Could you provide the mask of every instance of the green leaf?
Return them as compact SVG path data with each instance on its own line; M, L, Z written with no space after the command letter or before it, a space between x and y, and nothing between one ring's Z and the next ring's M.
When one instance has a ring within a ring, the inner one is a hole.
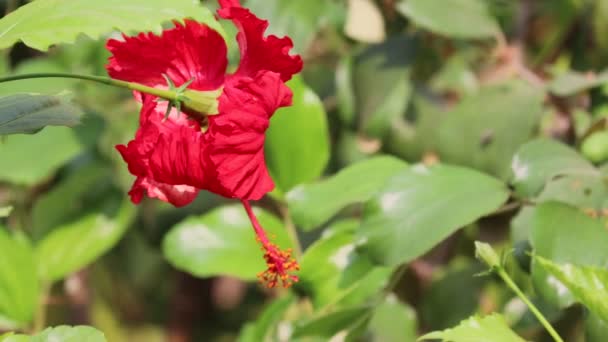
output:
M570 175L578 175L588 177L595 177L599 176L599 172L586 160L574 150L567 146L559 142L547 139L537 139L526 144L521 147L514 157L511 166L513 177L512 183L516 189L517 193L523 196L536 196L543 188L548 181L559 176Z
M0 98L0 135L4 135L20 133L35 133L47 126L73 126L79 123L81 113L79 109L71 104L66 98L59 96L53 96L34 94L18 94Z
M296 185L314 180L320 176L328 163L330 150L329 137L326 114L322 103L319 98L311 89L306 86L300 77L294 77L288 84L294 93L292 106L278 110L271 119L270 126L266 134L266 142L265 146L266 160L270 171L279 189L285 193Z
M599 163L608 160L608 131L600 131L598 132L592 133L589 137L585 139L581 147L582 153L590 160L595 163Z
M26 325L31 322L38 304L39 292L39 285L36 271L37 267L32 248L29 242L21 235L13 234L9 234L4 227L0 226L0 249L2 256L0 259L0 315L4 316L22 325Z
M290 191L286 197L293 220L301 228L305 230L311 230L320 226L349 204L361 203L367 200L390 178L398 172L404 170L408 165L404 162L391 156L380 156L361 161L343 169L335 175L317 183L301 185Z
M11 332L1 335L0 337L0 342L31 342L31 337L26 335L18 334L13 333L15 332Z
M396 341L407 342L416 340L417 332L417 321L415 311L409 306L403 303L399 302L398 298L394 295L390 294L382 303L375 308L367 330L373 337L373 341L381 342L382 341Z
M247 323L240 335L238 341L242 342L276 341L281 339L277 335L277 326L290 306L295 302L296 297L289 293L285 296L275 300L267 306L257 320L251 323Z
M393 266L410 261L426 252L458 229L499 208L509 198L509 191L503 183L491 177L471 169L445 165L438 165L430 168L422 166L413 167L398 174L386 183L382 190L367 203L363 221L359 231L362 249L377 263Z
M554 263L547 259L540 257L535 257L536 262L540 265L550 274L570 290L576 300L586 306L593 313L608 323L608 291L606 287L608 284L608 270L605 268L586 266L580 266L567 263L563 264Z
M0 49L7 48L20 41L35 49L46 51L51 45L74 42L79 34L84 34L94 39L115 29L123 32L136 31L160 31L162 22L190 17L207 24L219 32L223 32L210 11L199 5L198 1L184 0L131 0L127 2L120 0L109 0L97 2L92 2L88 0L37 0L21 7L0 20Z
M434 332L422 336L419 340L427 340L436 339L448 342L484 342L488 341L497 342L526 342L511 330L507 324L503 316L498 313L483 317L475 316L463 321L456 327L442 331Z
M537 256L549 259L557 263L571 263L583 266L604 266L608 264L608 235L601 221L589 217L580 210L563 203L553 202L547 202L538 206L532 221L531 243ZM539 294L551 303L564 307L571 305L573 301L572 293L542 268L535 259L532 264L532 281Z
M0 218L8 217L12 211L13 209L13 207L12 206L9 206L5 207L0 207Z
M439 34L454 38L473 39L494 37L499 31L498 24L490 13L485 1L481 0L401 0L397 5L397 10L415 23L426 29Z
M393 122L402 116L409 102L413 87L409 79L412 65L417 49L416 41L408 36L399 36L388 39L385 43L370 46L355 57L353 73L354 88L356 103L356 109L360 116L360 124L366 134L379 138L386 135Z
M313 305L318 308L324 307L328 305L357 305L362 304L387 284L392 269L384 267L375 267L366 256L358 253L354 242L355 238L354 234L358 225L358 221L342 221L333 228L328 229L322 238L313 243L306 251L301 262L300 281L295 285L297 289L311 297Z
M218 208L199 217L191 217L174 226L164 239L163 244L163 252L168 261L177 268L199 277L210 277L220 275L228 275L247 280L256 279L256 275L266 268L260 247L245 211L240 205L232 205ZM269 236L276 236L273 242L283 249L291 248L291 244L283 225L275 216L261 209L255 209L256 215Z
M21 185L33 185L40 182L49 177L61 166L73 158L81 152L82 146L75 132L69 128L63 127L49 127L35 135L12 135L0 140L0 160L3 165L10 165L10 168L0 168L0 180Z
M369 308L365 307L356 307L352 308L347 308L338 310L327 314L323 314L310 320L309 321L296 326L291 337L296 338L308 336L324 338L328 339L335 335L343 330L346 330L357 325L359 321L369 318L371 312Z
M125 200L113 216L101 213L89 214L72 223L64 225L56 229L39 242L36 248L36 255L39 266L39 275L44 281L53 282L59 280L72 273L77 271L93 262L117 244L122 237L132 221L135 211L133 205Z
M517 82L511 82L482 88L478 93L464 98L460 103L447 113L438 127L434 144L439 155L444 162L472 167L497 176L502 179L507 179L510 175L510 167L511 161L519 146L530 140L534 136L542 111L543 93L525 84Z
M52 342L56 341L67 342L106 342L106 339L103 333L93 327L85 326L58 326L45 329L39 334L32 336L31 342Z

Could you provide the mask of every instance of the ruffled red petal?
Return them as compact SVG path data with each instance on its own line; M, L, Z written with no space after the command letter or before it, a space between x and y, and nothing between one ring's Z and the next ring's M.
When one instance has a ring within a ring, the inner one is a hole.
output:
M178 86L194 78L195 80L189 88L200 90L210 90L219 88L223 84L227 63L225 40L216 31L201 23L186 19L183 24L176 22L175 28L163 31L160 36L150 33L142 33L134 37L128 37L123 35L124 41L110 39L105 47L112 53L107 66L107 71L112 78L139 83L153 87L166 87L166 82L162 75L165 74Z
M191 202L196 197L199 187L192 185L192 177L203 174L190 169L189 160L184 160L181 154L173 154L167 150L166 141L191 139L197 135L201 136L200 129L197 123L188 120L186 116L173 110L168 119L164 120L164 113L166 109L166 103L161 103L154 101L154 97L143 95L143 105L140 116L140 127L137 132L135 138L126 145L120 145L116 146L128 166L130 172L137 177L130 192L131 198L134 203L139 203L144 195L171 203L176 206L183 206ZM163 160L157 168L158 156L171 156L172 160ZM170 174L169 178L158 177L164 172ZM187 144L189 150L196 147L192 144Z
M290 55L289 52L293 46L292 40L288 37L279 38L273 35L265 37L264 34L268 26L268 21L260 19L245 8L242 8L238 0L219 0L221 8L218 11L219 16L226 19L231 19L239 31L236 38L238 42L241 54L240 66L234 75L254 77L258 72L263 70L276 72L280 74L283 81L288 81L291 77L302 69L303 63L300 55Z
M208 163L209 176L208 189L223 196L248 200L257 200L273 189L274 185L266 167L264 153L265 132L268 127L270 118L279 107L291 105L292 95L291 90L283 83L278 73L270 72L260 72L255 78L243 77L229 79L225 85L219 104L220 115L209 117L209 129L206 135Z

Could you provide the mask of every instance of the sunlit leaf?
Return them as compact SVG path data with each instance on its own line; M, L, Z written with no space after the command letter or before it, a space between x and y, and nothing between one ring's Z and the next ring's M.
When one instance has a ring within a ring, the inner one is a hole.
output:
M134 31L161 31L161 23L176 19L191 17L221 31L220 27L210 11L200 5L198 1L186 0L129 0L128 2L120 0L110 0L95 2L87 0L36 0L21 7L0 20L0 48L6 48L20 41L35 49L46 51L52 44L73 43L79 34L83 34L96 38L115 29L125 32Z
M463 321L456 327L442 331L434 332L422 336L419 340L439 340L447 342L484 342L488 341L497 342L526 342L511 330L507 324L503 316L498 313L483 317L475 316Z
M42 279L50 282L59 280L68 275L79 270L96 260L114 246L124 234L134 216L134 206L125 200L114 216L98 213L90 214L73 222L57 228L44 238L36 247L36 255L39 266L39 274Z
M298 186L291 191L286 196L292 216L296 224L306 230L318 227L329 219L341 209L350 204L363 202L370 198L388 179L398 172L406 168L407 164L393 157L382 156L361 161L343 169L335 175L320 182Z
M33 251L29 241L26 240L24 236L16 234L10 234L4 227L0 226L0 249L2 257L0 257L0 315L12 320L16 323L24 326L31 322L38 304L39 292L39 285L36 271L37 267Z
M559 280L565 286L570 290L576 300L588 307L590 311L596 314L605 321L608 321L608 269L604 268L587 266L579 266L567 263L566 264L554 263L547 259L540 257L534 259L550 274Z
M381 264L393 266L410 261L426 252L458 229L495 210L507 200L509 192L505 185L496 179L471 169L445 165L431 167L418 166L410 168L397 174L367 203L362 224L359 230L360 243L359 247L375 261Z
M191 217L174 226L164 239L163 244L163 252L168 261L179 269L200 277L210 277L220 275L228 275L247 280L254 280L257 274L266 268L262 253L250 222L244 209L238 205L232 205L219 208L199 217ZM283 225L275 216L263 210L256 209L256 214L262 226L266 229L269 236L277 236L272 241L283 249L289 248L291 244Z

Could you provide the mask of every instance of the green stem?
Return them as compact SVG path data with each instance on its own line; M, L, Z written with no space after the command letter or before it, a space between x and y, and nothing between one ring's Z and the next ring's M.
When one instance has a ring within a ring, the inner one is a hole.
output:
M37 333L43 330L46 324L47 306L47 300L50 293L51 285L47 283L43 283L41 286L41 293L39 299L38 307L34 319L32 330L33 333Z
M301 259L303 253L295 225L292 220L288 207L282 203L277 203L279 211L283 219L284 224L289 236L293 246L294 254L297 260Z
M530 310L544 327L556 342L563 342L562 338L559 335L552 326L538 309L526 296L513 281L502 266L496 268L497 274L501 277L508 287L512 289L521 300L528 306Z
M108 77L87 75L60 73L33 73L31 74L26 74L9 76L0 78L0 83L20 80L40 78L68 78L85 80L132 90L152 95L171 101L180 101L179 94L173 91L161 89L145 86L141 84L112 79Z

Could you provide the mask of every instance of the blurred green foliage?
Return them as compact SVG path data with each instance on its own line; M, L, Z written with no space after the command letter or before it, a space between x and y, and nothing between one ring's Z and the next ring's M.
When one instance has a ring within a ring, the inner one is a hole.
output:
M138 106L127 91L73 80L41 79L1 84L0 94L41 93L18 107L36 121L41 101L66 90L83 113L76 127L47 127L34 134L0 136L0 331L32 332L32 336L0 334L0 341L149 341L415 341L417 337L450 341L491 341L551 340L523 302L497 277L477 275L485 269L474 257L474 240L490 241L499 251L506 270L566 341L604 341L608 335L606 268L608 264L608 40L608 1L594 0L242 0L257 15L269 20L269 32L290 36L306 64L302 73L288 84L294 92L294 106L277 111L267 135L266 159L278 189L256 204L262 222L281 246L295 248L301 265L300 281L288 290L269 291L252 281L265 265L243 210L228 200L205 192L189 207L177 209L153 199L134 207L126 196L133 180L114 146L129 141L136 130ZM7 47L0 55L1 76L41 72L65 72L104 75L108 55L103 42L80 35L110 37L112 28L134 31L160 28L167 19L191 15L219 29L213 17L192 1L125 1L87 2L15 13L0 21L0 32L17 24L19 32L0 35L0 46ZM232 63L239 59L234 26L222 20ZM0 134L11 133L1 119L14 104L0 98ZM11 11L28 1L0 0L0 5ZM62 102L49 110L62 116L74 108ZM41 128L28 121L18 128L30 133ZM209 0L201 3L213 12L218 4ZM62 324L95 326L69 328Z

